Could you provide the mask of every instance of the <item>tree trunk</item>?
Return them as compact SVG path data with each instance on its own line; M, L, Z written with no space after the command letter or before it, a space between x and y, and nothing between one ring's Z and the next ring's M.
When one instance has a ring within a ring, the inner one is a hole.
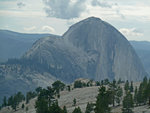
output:
M149 100L148 104L150 105L150 98L149 96Z

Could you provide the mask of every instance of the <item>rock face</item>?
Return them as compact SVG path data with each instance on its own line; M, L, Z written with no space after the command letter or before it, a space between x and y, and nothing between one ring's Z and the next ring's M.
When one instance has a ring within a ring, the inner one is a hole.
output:
M100 18L90 17L71 26L67 32L60 38L53 37L49 37L39 40L33 45L32 49L23 56L23 58L30 59L36 59L40 64L44 64L52 75L62 80L67 82L71 82L77 78L81 77L84 78L90 78L96 80L101 80L107 78L111 79L111 80L120 78L124 80L130 80L137 81L142 79L147 74L143 68L142 64L131 45L121 33L109 24L99 19Z

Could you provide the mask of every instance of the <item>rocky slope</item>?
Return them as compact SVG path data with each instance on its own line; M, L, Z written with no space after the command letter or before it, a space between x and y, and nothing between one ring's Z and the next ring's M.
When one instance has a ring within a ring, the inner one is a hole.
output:
M64 105L65 106L66 106L68 113L72 113L72 112L75 108L79 106L81 109L83 113L84 113L88 102L91 103L95 103L96 101L96 96L98 95L98 91L99 87L97 86L93 86L91 87L77 88L72 90L69 92L65 90L66 91L61 91L60 94L60 98L58 100L59 105L62 109ZM8 107L4 108L0 111L0 113L26 113L24 112L29 113L36 113L36 110L34 106L35 104L36 98L35 98L31 100L30 100L29 104L26 104L25 103L26 102L22 102L19 106L19 108L15 111L11 110L11 108L8 109ZM149 113L150 111L149 107L148 105L144 105L144 106L133 107L135 108L133 109L134 113ZM121 108L122 110L122 103L121 106L116 106L113 108L112 109L112 113L120 113L122 112ZM137 82L133 84L134 86L135 88L135 86L139 87L140 83ZM76 100L76 106L73 105L73 101L74 97ZM25 107L23 110L21 107L22 103L23 103L25 104ZM124 84L119 85L124 89ZM28 107L28 111L26 111L26 107Z

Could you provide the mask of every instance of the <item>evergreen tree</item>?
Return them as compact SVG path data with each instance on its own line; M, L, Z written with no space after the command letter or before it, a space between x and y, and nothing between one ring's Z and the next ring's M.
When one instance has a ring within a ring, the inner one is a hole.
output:
M111 102L111 100L110 91L106 91L106 88L103 86L101 86L99 90L99 94L98 94L96 102L95 113L110 113L110 109L109 105Z
M76 105L76 99L74 97L73 104L75 107Z
M125 88L124 86L125 91L128 91L129 89L129 81L127 80L125 84Z
M111 93L111 98L112 96L111 100L112 99L113 108L115 105L116 96L117 88L116 81L114 79L113 82L109 84L109 89Z
M22 104L22 108L23 110L25 106L23 105L25 104Z
M68 91L70 92L71 88L69 84L67 87L68 87Z
M91 103L92 104L88 103L86 107L86 109L85 113L91 113L93 110L94 105Z
M133 92L134 90L133 85L133 81L131 81L130 90L130 92Z
M49 108L49 112L47 113L63 113L63 110L58 106L58 102L57 101L53 103ZM44 113L46 112L42 112L40 113Z
M79 106L77 109L76 107L72 113L82 113L81 109L80 108Z
M138 103L138 99L137 101L138 97L138 91L136 86L134 93L134 102L136 105L137 107Z
M65 105L63 108L63 113L67 113L67 110Z
M56 92L58 95L60 91L61 89L61 91L64 90L65 84L58 80L56 81L52 84L53 88Z
M5 107L7 106L7 100L6 96L4 96L3 101L3 102L2 106Z
M48 113L48 102L45 98L41 98L37 100L35 104L36 112L37 113Z
M74 88L82 88L83 87L83 83L80 81L75 81L74 84Z
M149 81L146 88L146 94L148 99L148 103L150 106L150 79Z
M8 98L8 106L12 105L13 103L13 96L12 96Z
M121 87L118 87L116 93L116 101L120 107L120 105L121 99L123 95L123 91Z
M123 100L123 106L122 113L133 113L132 109L134 106L132 95L129 90L127 93L126 91L126 95Z

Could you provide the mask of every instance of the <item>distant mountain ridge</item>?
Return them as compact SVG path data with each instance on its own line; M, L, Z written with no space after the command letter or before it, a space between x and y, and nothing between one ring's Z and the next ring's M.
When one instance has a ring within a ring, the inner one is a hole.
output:
M149 58L150 54L150 42L146 41L130 41L131 45L133 46L136 51L136 52L140 58L143 64L145 69L148 73L150 76L150 56Z
M50 36L52 36L52 34L35 34L19 33L7 30L0 30L0 62L3 62L8 60L6 59L13 58L18 58L20 57L27 51L31 48L33 43L37 40L43 37Z

